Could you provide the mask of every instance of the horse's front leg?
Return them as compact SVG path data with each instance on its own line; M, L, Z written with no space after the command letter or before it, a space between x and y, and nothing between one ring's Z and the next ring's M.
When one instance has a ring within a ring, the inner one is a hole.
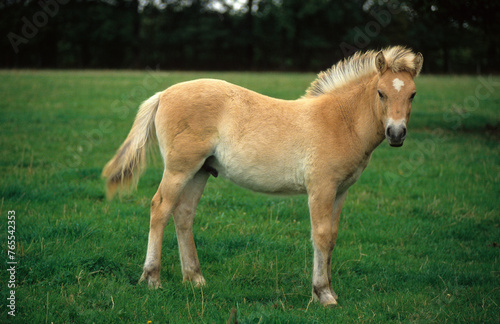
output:
M343 193L337 195L336 188L327 189L328 185L316 190L312 190L309 194L309 203L312 231L312 237L314 249L313 283L313 298L325 306L336 306L338 297L333 290L331 276L331 260L332 252L336 242L341 208L346 196L347 192Z

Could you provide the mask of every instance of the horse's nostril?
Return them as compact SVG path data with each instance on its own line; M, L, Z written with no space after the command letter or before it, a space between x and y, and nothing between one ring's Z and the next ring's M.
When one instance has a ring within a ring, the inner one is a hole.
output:
M391 137L391 126L387 127L386 133L387 137Z
M406 136L407 132L406 127L404 127L402 131L402 133L401 137L404 138Z

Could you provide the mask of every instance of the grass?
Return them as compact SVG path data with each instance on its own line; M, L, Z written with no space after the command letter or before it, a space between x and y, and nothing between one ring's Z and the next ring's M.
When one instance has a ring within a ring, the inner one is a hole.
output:
M423 76L417 80L418 94L414 103L408 138L403 149L394 149L384 143L376 150L369 166L356 185L351 188L342 214L338 242L333 254L332 272L334 288L340 297L340 307L328 310L311 301L312 251L306 197L279 198L263 196L238 188L219 178L210 180L199 207L194 230L203 273L209 284L201 290L183 283L173 224L166 227L162 264L162 289L152 291L137 283L145 256L149 219L149 204L161 177L161 162L151 163L134 194L109 202L105 200L100 171L128 133L139 103L154 93L180 81L203 77L221 78L271 96L293 99L301 96L314 78L314 74L141 72L89 71L0 71L0 213L2 221L0 236L2 255L7 257L7 217L9 209L16 211L15 246L16 267L15 278L16 317L9 316L6 300L10 295L7 258L0 273L0 318L2 322L32 323L169 322L225 323L235 308L239 323L475 322L496 323L500 320L500 220L498 208L500 165L499 147L500 105L499 78Z

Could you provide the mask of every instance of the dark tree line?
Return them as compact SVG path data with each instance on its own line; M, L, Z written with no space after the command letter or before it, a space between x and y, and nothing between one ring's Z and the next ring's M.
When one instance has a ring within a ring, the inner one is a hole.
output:
M228 0L76 0L6 0L0 2L0 68L131 68L158 67L162 69L255 70L321 70L358 50L375 49L390 45L403 44L422 52L426 59L425 71L436 73L490 73L499 71L498 56L500 52L500 1L405 0L248 0L244 3Z

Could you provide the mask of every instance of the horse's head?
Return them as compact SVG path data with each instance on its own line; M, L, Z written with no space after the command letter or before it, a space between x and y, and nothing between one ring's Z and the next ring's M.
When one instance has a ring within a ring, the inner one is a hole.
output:
M401 69L391 68L386 60L383 53L379 52L375 59L375 63L379 74L379 79L377 87L377 92L374 94L379 102L381 116L384 125L386 138L389 144L394 147L401 147L406 137L407 130L407 126L410 116L412 100L416 94L416 88L413 79L420 72L423 61L423 57L421 53L416 54L411 62L406 62L405 66L410 66L410 68Z

